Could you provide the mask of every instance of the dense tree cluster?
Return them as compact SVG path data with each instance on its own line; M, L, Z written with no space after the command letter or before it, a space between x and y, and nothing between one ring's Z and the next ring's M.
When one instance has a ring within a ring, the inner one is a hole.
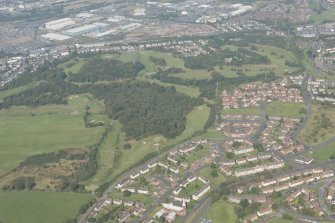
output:
M35 178L33 177L18 177L11 181L9 185L5 185L1 188L4 190L15 190L19 191L24 190L32 190L35 185Z
M139 62L123 62L115 59L109 60L100 59L96 58L92 58L85 63L82 67L79 72L74 74L70 75L70 80L78 82L88 82L93 83L99 81L110 81L120 79L132 79L136 77L139 72L145 68L143 64Z
M96 97L105 101L106 112L109 117L113 119L117 119L121 122L128 137L137 139L156 134L160 134L166 137L171 138L179 135L185 129L186 119L186 114L190 112L194 106L202 104L202 100L198 99L194 99L180 93L177 93L175 87L170 87L166 88L156 84L152 84L145 82L133 82L127 81L115 84L103 85L95 85L90 87L89 91Z
M168 65L167 64L164 58L161 58L150 56L149 59L151 62L158 66L164 67Z
M271 62L268 57L264 56L243 48L239 48L236 52L229 49L219 50L214 53L206 55L202 55L184 58L185 63L185 67L192 69L209 69L219 65L225 63L225 59L229 59L229 65L236 66L241 66L245 64L267 64Z

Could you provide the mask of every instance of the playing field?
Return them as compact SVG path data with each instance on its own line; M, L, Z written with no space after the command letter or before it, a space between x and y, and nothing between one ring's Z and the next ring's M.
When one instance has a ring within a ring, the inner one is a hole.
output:
M223 218L225 223L233 223L237 222L238 219L234 211L234 205L224 202L216 202L206 211L204 217L209 220L212 220L213 222L214 223L220 223L224 222L223 221L222 222Z
M67 220L75 217L82 205L88 202L91 198L90 194L59 192L0 192L0 220L6 223L17 223L21 222L28 223L41 223L45 222L52 223L63 223Z
M2 148L0 152L0 175L12 169L27 157L36 154L50 152L72 147L83 147L95 144L101 136L104 130L102 127L94 128L85 128L82 113L83 107L86 96L79 96L73 101L77 101L76 103L67 105L53 105L36 108L19 107L15 107L5 110L0 110L0 148Z
M266 105L266 109L267 115L272 116L281 116L293 118L300 118L304 116L306 111L306 107L303 103L285 102L273 102Z

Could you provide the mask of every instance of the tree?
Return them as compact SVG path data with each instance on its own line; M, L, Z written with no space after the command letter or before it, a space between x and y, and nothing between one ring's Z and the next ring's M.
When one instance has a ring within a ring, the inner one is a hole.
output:
M214 163L211 163L210 167L213 169L216 169L217 167L218 166Z
M234 141L232 145L233 148L237 148L241 146L243 144L241 142L235 141Z
M218 177L218 173L217 170L212 170L211 172L211 176L214 177Z
M125 143L123 147L125 148L123 149L131 149L131 147L132 147L130 143L126 143L126 145Z
M226 158L231 159L235 158L234 157L234 154L231 152L227 152L226 154Z
M128 190L124 190L126 191L123 191L123 196L125 197L129 197L131 194L132 193Z
M245 208L249 207L249 203L248 199L242 199L239 204L243 207L241 208L247 209Z

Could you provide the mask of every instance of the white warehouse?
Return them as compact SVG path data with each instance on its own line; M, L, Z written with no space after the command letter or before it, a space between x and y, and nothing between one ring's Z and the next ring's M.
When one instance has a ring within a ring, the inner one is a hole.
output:
M76 22L70 18L63 18L65 19L61 19L52 21L45 23L46 29L54 30L58 30L75 24Z

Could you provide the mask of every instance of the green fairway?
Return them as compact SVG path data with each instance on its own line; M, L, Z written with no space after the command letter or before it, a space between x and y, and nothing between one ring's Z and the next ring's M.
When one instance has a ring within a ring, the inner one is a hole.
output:
M232 114L236 115L234 114L243 115L260 115L261 113L260 109L258 108L239 108L237 109L223 109L222 111L222 115L228 115Z
M304 116L305 114L306 108L305 104L301 103L289 102L281 102L275 101L277 102L273 102L266 105L266 110L268 115L271 116L281 116L293 118L300 118Z
M67 74L73 73L77 73L85 63L86 59L82 58L77 58L77 57L72 59L67 61L68 62L63 63L58 66L59 68L63 69L63 71Z
M192 136L197 131L202 130L208 118L210 110L205 104L194 108L187 116L186 128L181 135L173 139L167 139L162 136L152 136L138 141L134 140L128 141L132 145L132 149L124 149L123 147L126 142L124 134L122 131L122 126L117 122L113 122L112 126L112 130L106 141L100 149L98 157L98 166L99 170L96 176L95 176L86 183L87 189L92 190L96 189L101 184L109 180L112 180L119 175L143 159L144 156L154 151L158 148L168 147L176 144ZM114 157L116 153L117 149L119 156L115 161Z
M82 205L88 202L91 198L90 194L59 192L0 192L0 219L6 223L17 223L21 222L30 223L64 223L67 219L74 218Z
M223 219L225 219L224 222L227 223L235 223L238 219L234 211L234 206L235 205L224 202L216 202L206 211L204 217L209 220L212 220L213 222L214 223L222 223L223 221Z
M224 76L228 78L238 77L239 76L238 72L240 72L247 76L254 76L263 73L267 73L271 71L278 75L282 75L285 73L296 72L299 68L295 67L291 67L285 64L286 61L294 62L297 63L297 58L290 52L284 49L272 46L266 45L254 45L258 48L254 52L268 57L272 63L266 64L246 64L239 67L232 66L226 65L220 70L217 66L216 70ZM222 47L223 49L228 48L233 51L237 51L239 47L232 45L226 45ZM246 48L250 51L250 46Z
M71 147L83 147L95 144L99 139L104 130L102 127L94 128L85 128L81 110L84 108L71 104L67 105L61 105L45 106L37 108L15 107L5 110L0 110L0 148L2 148L0 152L0 174L12 169L27 157L36 154L50 152Z
M152 83L155 83L165 87L173 86L175 87L177 92L185 94L191 97L198 97L200 94L199 88L197 87L186 86L182 85L166 83L161 82L161 81L150 79L151 84ZM149 79L145 79L143 80L147 80Z

